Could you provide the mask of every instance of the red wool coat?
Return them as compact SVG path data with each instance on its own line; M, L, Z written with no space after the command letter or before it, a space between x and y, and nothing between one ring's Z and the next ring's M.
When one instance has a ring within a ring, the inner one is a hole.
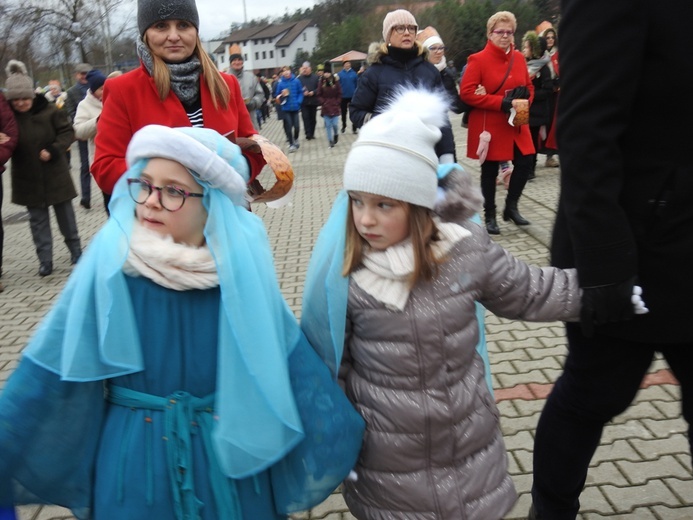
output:
M95 155L91 170L98 185L105 193L112 193L115 183L127 169L125 161L126 149L133 134L142 127L151 124L156 124L172 127L187 127L191 126L184 107L172 90L162 103L154 82L143 65L139 68L118 77L108 79L104 87L103 100L103 109L97 125L97 133L95 139ZM210 93L203 76L200 76L200 92L204 127L214 129L223 135L233 130L236 137L248 137L256 133L247 110L236 78L230 75L221 74L230 89L230 107L226 110L215 110ZM260 154L244 153L250 165L251 179L258 175L265 163Z
M533 154L535 151L528 124L513 128L508 122L509 115L501 110L501 103L507 91L519 86L526 86L530 93L530 104L533 99L534 90L523 55L513 47L514 59L510 73L496 93L491 95L499 86L508 69L511 54L504 51L489 41L483 50L470 56L460 86L460 98L466 103L475 108L469 113L467 157L478 160L477 150L479 143L479 134L486 129L491 135L487 159L491 161L509 161L513 159L513 144L517 145L522 154ZM485 87L487 94L479 96L474 94L479 83Z

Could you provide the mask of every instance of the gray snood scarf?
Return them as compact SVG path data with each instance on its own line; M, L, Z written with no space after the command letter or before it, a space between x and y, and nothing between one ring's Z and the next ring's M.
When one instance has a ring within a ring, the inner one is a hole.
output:
M189 104L197 100L199 96L200 88L199 80L201 69L201 64L197 56L193 55L188 61L180 63L165 63L169 70L171 79L171 88L182 103ZM148 72L152 75L153 67L153 58L150 51L141 38L138 38L137 47L138 54Z

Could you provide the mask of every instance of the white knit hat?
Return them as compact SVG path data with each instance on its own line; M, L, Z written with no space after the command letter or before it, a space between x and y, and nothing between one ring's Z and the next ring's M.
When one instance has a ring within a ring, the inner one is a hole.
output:
M442 134L440 128L445 124L449 103L444 93L421 89L409 86L398 91L383 112L372 119L359 130L358 137L346 159L344 174L344 189L384 196L431 209L435 207L438 186L437 173L439 162L434 148Z
M413 25L418 27L416 20L412 13L404 9L400 9L389 12L385 17L383 23L383 41L388 44L389 40L389 37L393 27L397 25Z

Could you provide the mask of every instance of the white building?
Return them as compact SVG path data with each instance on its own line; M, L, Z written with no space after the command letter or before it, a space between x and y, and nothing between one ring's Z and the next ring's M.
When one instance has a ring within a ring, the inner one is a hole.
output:
M318 29L315 23L309 20L279 24L269 24L235 31L222 41L213 52L213 57L220 71L227 72L230 66L229 59L229 49L234 44L239 44L245 61L244 68L265 74L271 74L284 65L291 65L295 62L296 54L300 52L312 53L317 45L318 35Z

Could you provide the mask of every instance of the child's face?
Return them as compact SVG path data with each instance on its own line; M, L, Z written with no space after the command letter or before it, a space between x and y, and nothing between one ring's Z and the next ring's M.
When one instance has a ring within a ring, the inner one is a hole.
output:
M142 204L136 204L136 215L139 222L145 227L153 230L163 235L170 235L176 243L182 243L194 246L201 246L205 242L203 231L207 216L201 197L186 197L181 208L176 211L169 211L162 206L160 199L160 194L164 197L168 196L153 187L151 193ZM184 166L177 162L161 158L153 158L147 164L140 178L157 187L171 186L186 192L200 194L204 191Z
M351 206L354 224L359 235L375 250L383 250L402 241L410 235L408 204L388 197L350 190Z

